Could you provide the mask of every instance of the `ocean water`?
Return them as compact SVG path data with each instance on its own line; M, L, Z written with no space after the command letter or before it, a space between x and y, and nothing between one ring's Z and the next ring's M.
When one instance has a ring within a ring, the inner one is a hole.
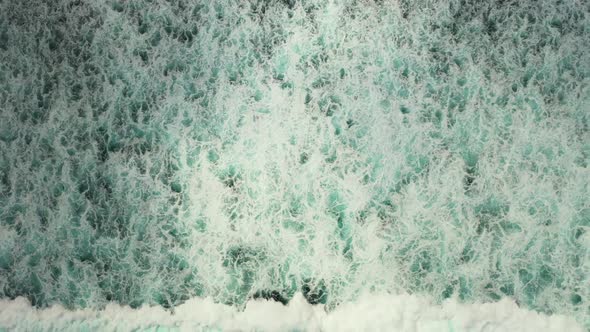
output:
M426 297L436 305L450 298L462 303L492 303L507 298L528 310L571 317L586 329L590 328L590 6L583 0L516 1L238 0L0 1L0 299L26 298L32 307L99 310L112 303L133 308L156 306L171 311L191 299L204 298L242 311L252 299L265 299L287 304L297 295L329 312L355 301L363 294L409 294Z

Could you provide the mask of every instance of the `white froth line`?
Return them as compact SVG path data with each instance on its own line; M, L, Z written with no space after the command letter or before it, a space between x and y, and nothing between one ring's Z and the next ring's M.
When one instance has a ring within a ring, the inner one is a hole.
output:
M12 330L25 330L32 328L72 330L84 325L92 329L124 331L159 326L167 327L182 331L191 331L203 329L220 329L224 331L278 331L293 330L318 331L523 331L539 332L544 331L559 331L582 332L583 328L572 318L559 315L548 316L520 308L512 300L504 299L496 303L476 304L461 304L452 298L439 305L434 305L427 300L413 295L364 295L357 302L345 303L328 314L322 305L311 306L298 292L287 306L271 301L253 300L247 303L245 310L239 311L234 307L215 303L210 299L194 298L179 306L171 313L160 307L144 307L137 309L110 304L102 311L89 310L68 311L59 305L40 310L31 307L26 299L0 300L0 326Z

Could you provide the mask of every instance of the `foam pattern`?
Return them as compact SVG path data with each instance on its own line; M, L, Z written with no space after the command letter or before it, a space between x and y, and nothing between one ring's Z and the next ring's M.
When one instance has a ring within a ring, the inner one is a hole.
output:
M438 303L453 296L464 302L492 302L508 296L524 307L544 313L569 315L590 328L590 51L590 8L578 0L496 1L239 0L18 1L2 0L0 10L0 298L24 296L37 308L60 303L67 308L104 308L110 301L133 307L157 304L169 309L197 296L242 308L250 298L266 298L286 303L299 291L311 304L325 304L330 311L366 292L422 294Z
M27 300L21 297L14 300L0 300L0 325L9 331L148 331L156 332L181 331L201 331L205 332L232 331L405 331L409 332L498 331L542 332L549 331L584 332L583 328L571 317L560 315L548 316L521 308L512 300L505 298L497 302L485 303L460 304L454 299L447 299L439 306L420 296L404 294L394 295L381 294L361 295L356 301L346 303L327 313L321 305L310 305L300 293L296 293L287 305L272 301L249 300L243 310L232 306L215 303L210 299L193 298L176 307L172 312L159 306L144 306L137 309L110 303L101 311L86 309L71 311L57 305L42 309L31 307Z

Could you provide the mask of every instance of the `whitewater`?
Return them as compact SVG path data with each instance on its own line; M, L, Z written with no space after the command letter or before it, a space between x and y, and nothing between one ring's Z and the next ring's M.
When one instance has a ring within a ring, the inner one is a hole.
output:
M590 8L584 1L360 0L98 0L21 1L1 0L0 5L0 330L188 330L339 331L343 330L430 331L582 331L590 329Z

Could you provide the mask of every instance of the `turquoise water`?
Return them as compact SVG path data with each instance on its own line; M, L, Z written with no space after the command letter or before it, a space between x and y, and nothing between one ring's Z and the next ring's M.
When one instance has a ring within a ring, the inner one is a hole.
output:
M507 295L529 310L571 315L590 327L590 90L590 11L582 1L255 1L222 0L202 1L5 1L0 3L0 298L27 297L35 307L60 303L68 308L100 308L112 301L133 307L154 303L170 309L197 295L240 307L250 298L268 298L287 303L295 292L302 291L310 303L326 304L329 309L356 298L361 292L426 294L437 302L456 295L463 302L495 301Z

